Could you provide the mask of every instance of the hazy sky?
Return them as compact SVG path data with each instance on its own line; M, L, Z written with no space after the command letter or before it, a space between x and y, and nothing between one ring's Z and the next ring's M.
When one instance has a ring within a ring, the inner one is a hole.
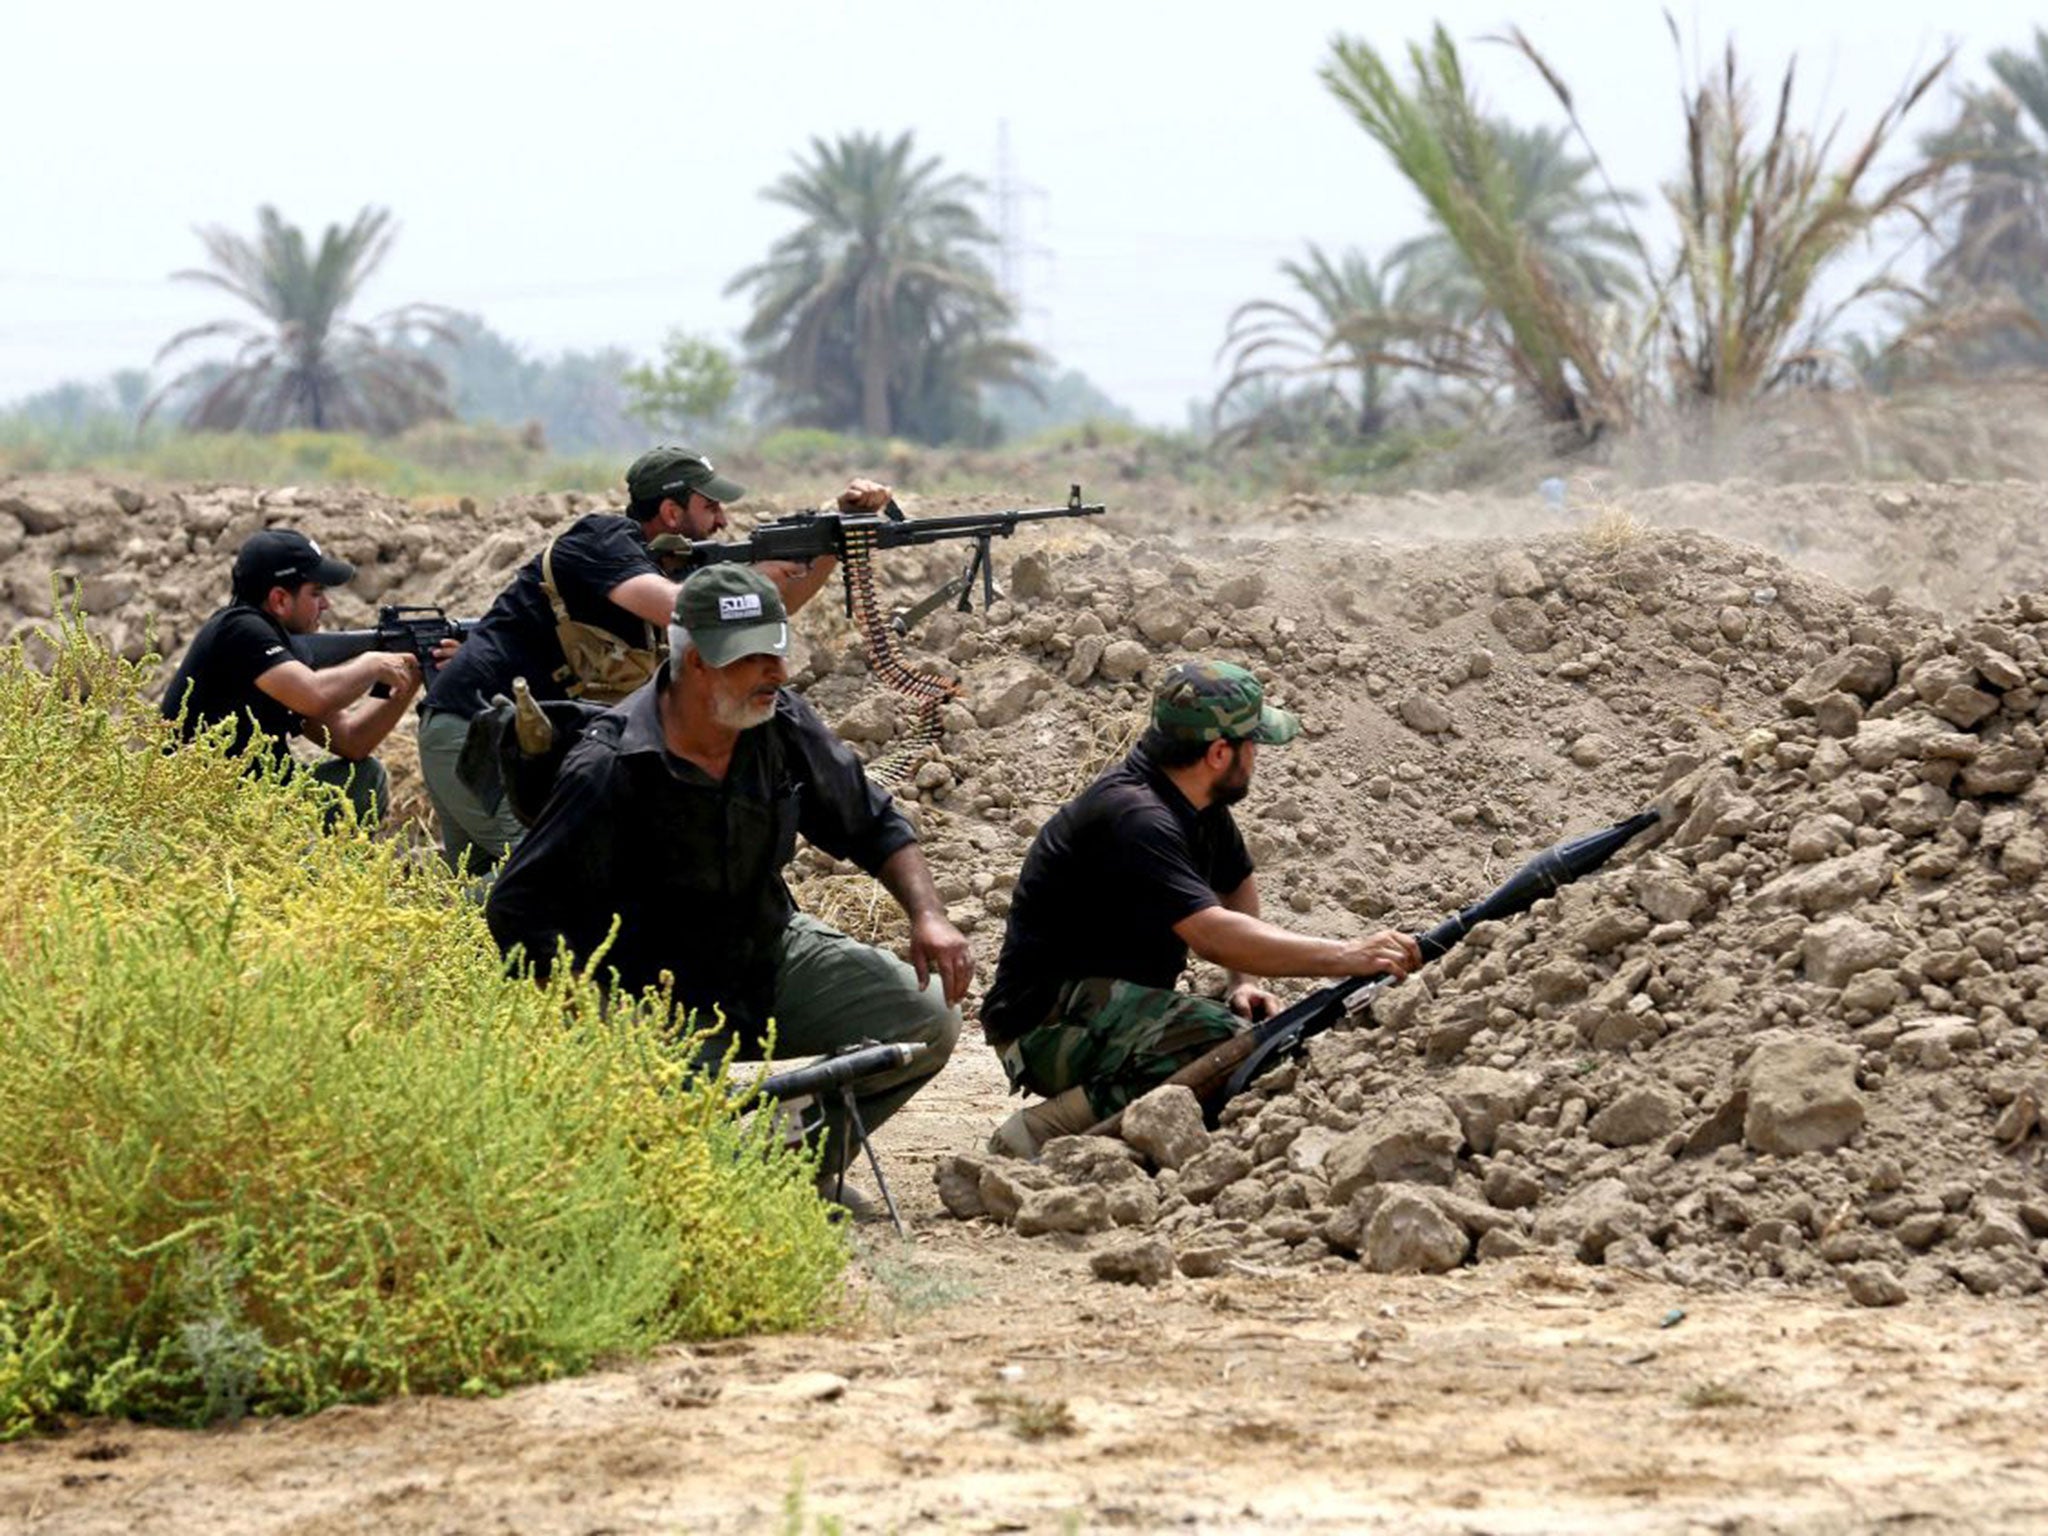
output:
M1588 131L1617 182L1649 194L1680 162L1679 67L1658 4L1444 0L1433 8L1279 0L1243 5L873 0L851 5L585 3L456 7L368 0L322 6L193 2L184 6L24 5L1 28L12 61L0 124L0 402L61 380L145 365L169 334L228 312L223 295L167 276L200 260L195 224L252 229L260 202L313 231L372 202L392 208L402 230L364 311L425 299L468 310L536 352L615 344L645 355L677 324L729 343L744 314L723 285L794 221L759 195L818 134L914 129L921 149L994 184L1006 124L1027 335L1152 420L1174 425L1220 381L1215 356L1235 304L1282 291L1275 264L1311 240L1381 253L1422 226L1415 198L1316 78L1333 33L1347 32L1394 51L1441 19L1458 40L1487 105L1525 122L1558 120L1556 107L1520 56L1477 39L1519 23L1574 87ZM1858 136L1904 80L1958 42L1955 81L1984 81L1989 50L2031 44L2031 16L2014 0L1726 0L1674 8L1691 51L1716 54L1729 35L1766 94L1791 53L1800 57L1799 120ZM1946 90L1912 121L1927 129L1946 111Z

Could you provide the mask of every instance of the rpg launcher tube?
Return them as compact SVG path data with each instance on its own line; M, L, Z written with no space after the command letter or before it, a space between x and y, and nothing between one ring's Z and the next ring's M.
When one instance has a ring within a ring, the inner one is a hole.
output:
M781 1100L817 1094L906 1066L926 1052L927 1046L921 1042L898 1042L865 1046L824 1058L808 1065L771 1075L757 1084L761 1097Z

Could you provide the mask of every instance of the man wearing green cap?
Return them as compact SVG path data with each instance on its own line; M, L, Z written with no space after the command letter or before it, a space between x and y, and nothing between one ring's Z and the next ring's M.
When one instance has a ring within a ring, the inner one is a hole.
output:
M1279 1004L1253 977L1405 974L1421 962L1412 936L1390 930L1341 941L1296 934L1262 920L1251 860L1229 810L1249 791L1259 748L1291 742L1300 727L1295 715L1266 704L1260 682L1243 668L1221 661L1192 661L1170 667L1154 696L1150 726L1135 748L1047 822L1032 843L1015 887L997 972L981 1008L984 1034L1000 1054L1013 1090L1046 1096L1003 1123L990 1149L1032 1157L1047 1138L1084 1131ZM1175 990L1190 950L1229 974L1221 1001Z
M601 512L581 517L525 564L470 633L453 663L439 671L426 697L418 734L422 774L440 825L444 856L478 874L495 866L523 831L507 805L482 800L457 772L471 720L523 675L537 701L577 698L614 703L648 680L659 661L661 633L674 607L678 587L649 550L650 541L665 534L687 541L712 537L726 526L726 506L746 493L696 449L665 444L640 456L625 473L629 502L624 514ZM770 563L758 567L775 582L789 611L799 610L831 576L833 561ZM877 511L889 500L889 488L857 479L838 498L841 511Z
M872 1131L944 1065L958 1034L960 1001L973 977L968 943L947 917L912 829L860 762L800 697L784 689L790 628L779 589L750 566L718 563L681 584L669 637L670 653L651 686L596 719L570 749L534 826L513 851L487 899L486 918L502 949L545 974L563 950L581 963L613 935L600 965L613 988L668 987L678 1016L721 1025L712 1053L737 1040L743 1055L758 1055L772 1018L777 1055L800 1058L861 1041L921 1043L926 1051L903 1069L863 1081L856 1107ZM799 914L783 878L799 836L883 883L909 918L909 963ZM844 1130L828 1113L824 1168L836 1176L846 1151Z

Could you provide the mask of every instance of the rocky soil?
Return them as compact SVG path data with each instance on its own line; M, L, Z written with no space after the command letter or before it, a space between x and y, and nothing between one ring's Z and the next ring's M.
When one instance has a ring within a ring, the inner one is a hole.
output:
M987 615L938 614L905 642L909 663L959 680L942 750L904 792L953 915L992 966L1013 875L1037 826L1137 734L1150 678L1178 656L1211 654L1247 663L1306 724L1300 744L1267 754L1241 815L1270 917L1315 932L1429 923L1482 894L1538 848L1657 801L1670 815L1600 873L1511 923L1489 927L1233 1106L1213 1133L1169 1093L1138 1116L1137 1149L1073 1138L1034 1167L986 1157L978 1145L1007 1108L989 1053L971 1043L896 1127L891 1159L928 1255L974 1254L981 1285L1028 1312L1041 1285L1064 1311L1021 1325L1040 1340L1129 1294L1261 1311L1258 1286L1348 1298L1358 1285L1473 1283L1498 1302L1531 1272L1757 1306L2021 1306L2037 1330L2048 1230L2041 1160L2048 1088L2042 708L2048 693L2048 567L2035 484L1673 486L1646 492L1573 482L1561 509L1532 496L1294 497L1247 507L1140 482L1110 494L1107 519L1034 527L997 551L1004 597ZM381 600L477 612L548 531L592 504L561 496L425 511L365 493L0 480L0 634L48 619L54 589L124 654L175 653L224 594L232 549L263 524L298 525L361 567L334 620L363 625ZM863 646L829 592L802 616L798 684L864 753L886 752L911 715L865 668ZM888 943L900 938L871 883L811 850L800 855L799 899L820 916ZM906 603L959 570L964 545L881 556L884 595ZM1064 487L998 485L974 498L903 502L911 514L1046 502ZM384 754L414 815L403 732ZM744 509L768 517L798 504L795 492ZM1147 1366L1176 1381L1170 1339ZM1230 1529L1227 1499L1195 1517Z

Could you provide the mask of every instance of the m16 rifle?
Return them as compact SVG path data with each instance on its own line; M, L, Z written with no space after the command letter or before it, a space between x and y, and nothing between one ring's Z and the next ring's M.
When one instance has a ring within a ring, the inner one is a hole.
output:
M437 669L433 650L447 639L462 640L477 621L450 618L441 607L388 605L380 607L375 629L321 631L292 637L293 648L301 660L316 670L341 664L367 652L376 651L410 654L418 658L423 676L431 680Z
M1163 1083L1187 1086L1203 1104L1206 1117L1213 1126L1223 1107L1269 1068L1301 1052L1308 1039L1339 1024L1368 1019L1372 1000L1393 981L1387 976L1351 977L1318 989L1184 1066ZM1538 901L1602 866L1635 836L1659 822L1662 812L1652 807L1596 832L1564 841L1538 853L1484 899L1415 936L1425 964L1443 956L1480 923L1517 916ZM1121 1132L1122 1111L1090 1129L1089 1134L1116 1136Z

